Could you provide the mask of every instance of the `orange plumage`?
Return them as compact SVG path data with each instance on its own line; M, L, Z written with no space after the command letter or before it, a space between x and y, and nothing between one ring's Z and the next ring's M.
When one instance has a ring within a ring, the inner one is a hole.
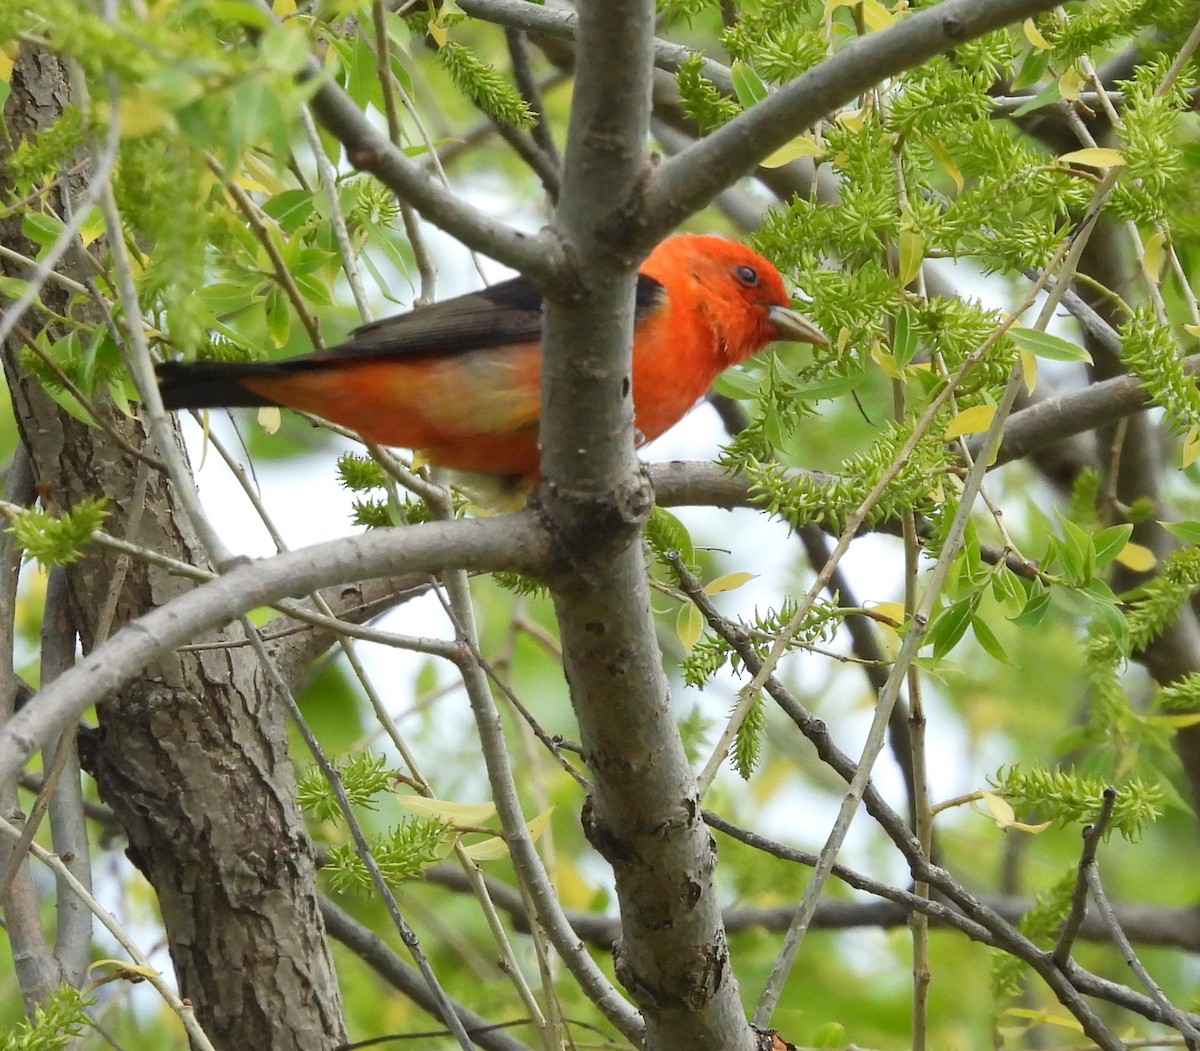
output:
M352 429L371 442L420 450L434 464L471 472L534 477L538 473L541 353L541 296L527 279L515 278L495 286L360 328L340 347L283 361L166 363L158 367L163 400L168 409L247 405L277 405L311 413ZM652 441L679 420L705 393L719 373L778 339L825 343L822 332L793 310L777 268L752 250L725 238L684 234L668 238L653 251L640 269L632 361L632 392L636 428L642 441Z

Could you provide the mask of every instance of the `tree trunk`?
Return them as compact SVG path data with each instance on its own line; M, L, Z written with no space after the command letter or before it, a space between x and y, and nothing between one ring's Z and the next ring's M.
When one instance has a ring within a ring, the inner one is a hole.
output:
M295 782L287 751L284 711L249 646L178 654L150 669L129 689L98 707L99 730L85 735L84 761L129 837L129 856L155 888L181 990L216 1047L232 1049L326 1048L344 1038L341 1003L318 902L313 858L296 800ZM103 398L97 409L111 432L83 425L61 410L20 363L21 339L15 336L2 352L22 439L30 453L43 504L67 509L89 495L108 499L106 530L176 558L204 563L202 552L163 474L131 451L149 449L145 428ZM85 651L128 621L190 586L165 569L94 547L68 570L72 601ZM52 57L24 52L14 72L6 116L15 141L56 120L69 95L62 69ZM77 315L89 307L50 283L42 297L55 311ZM21 238L19 217L9 217L0 229L4 243L31 257L35 249ZM26 330L37 327L32 312L23 323Z

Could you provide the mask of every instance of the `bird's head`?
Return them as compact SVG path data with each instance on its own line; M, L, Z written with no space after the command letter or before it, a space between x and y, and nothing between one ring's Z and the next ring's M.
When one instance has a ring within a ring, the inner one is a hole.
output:
M767 259L740 243L719 236L682 234L663 241L646 261L643 270L653 276L660 267L672 273L686 273L696 289L698 305L708 317L720 340L727 365L741 362L778 339L826 346L828 339L814 323L794 309L780 273Z

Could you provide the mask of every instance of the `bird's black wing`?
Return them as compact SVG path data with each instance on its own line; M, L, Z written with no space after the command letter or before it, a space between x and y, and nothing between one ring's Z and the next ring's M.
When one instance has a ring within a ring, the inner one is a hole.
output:
M316 357L349 355L367 357L390 357L398 355L446 355L484 348L541 340L543 295L526 277L514 277L485 289L449 299L396 316L379 320L356 329L343 343ZM666 294L663 285L654 278L639 273L635 308L638 316L658 305Z

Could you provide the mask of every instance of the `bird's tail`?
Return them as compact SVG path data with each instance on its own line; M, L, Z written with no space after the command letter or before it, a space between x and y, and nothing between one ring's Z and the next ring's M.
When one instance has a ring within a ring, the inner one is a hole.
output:
M246 407L279 405L279 403L246 387L243 380L259 377L267 377L277 371L275 363L199 361L195 362L164 362L156 366L157 377L164 406L167 410L219 407Z

